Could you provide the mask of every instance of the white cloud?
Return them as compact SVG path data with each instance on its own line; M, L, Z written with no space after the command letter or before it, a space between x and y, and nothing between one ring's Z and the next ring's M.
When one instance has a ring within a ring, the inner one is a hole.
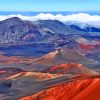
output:
M40 13L40 14L33 16L24 16L19 14L17 15L11 15L3 16L5 15L0 15L0 19L1 21L6 19L9 18L14 17L18 17L24 20L36 21L37 20L49 20L47 19L55 20L59 20L63 22L72 21L89 23L89 24L93 24L94 21L95 23L94 24L98 25L96 26L100 25L99 22L100 24L100 16L98 15L91 15L84 13L75 14L67 15L60 15L62 14L55 15L48 13L49 14Z

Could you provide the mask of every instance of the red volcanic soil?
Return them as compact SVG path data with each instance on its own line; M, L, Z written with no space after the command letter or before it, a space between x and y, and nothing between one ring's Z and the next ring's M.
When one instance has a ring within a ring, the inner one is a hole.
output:
M20 100L100 100L100 77L97 77L93 78L87 78L80 80L76 80L72 82L67 83L63 83L55 86L49 89L34 95L21 98Z
M88 68L87 68L81 64L73 63L69 63L67 64L62 64L55 66L52 67L49 71L50 73L54 73L67 74L72 74L76 75L81 74L88 75L93 74L91 75L95 74L96 74L96 73Z
M100 44L93 44L95 45L89 44L81 44L79 45L81 49L87 50L91 50L96 48L96 47L100 48Z

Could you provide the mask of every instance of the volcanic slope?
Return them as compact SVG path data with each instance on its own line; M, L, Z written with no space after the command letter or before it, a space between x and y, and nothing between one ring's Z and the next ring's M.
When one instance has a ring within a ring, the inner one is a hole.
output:
M0 93L4 94L3 95L2 97L0 96L2 99L3 100L17 100L22 97L23 97L44 91L44 90L56 85L67 82L68 84L71 81L76 80L80 78L81 79L86 76L91 76L89 75L93 76L96 75L97 77L97 73L94 73L96 72L90 70L83 67L82 68L84 69L80 69L85 71L79 71L81 72L77 74L79 75L67 75L71 73L71 72L70 73L62 74L55 73L55 74L50 73L46 72L48 73L38 72L28 72L18 69L14 68L13 70L12 68L6 69L1 69L0 77L3 78L0 81ZM79 70L77 69L78 63L77 66L75 66L76 69ZM76 70L74 74L78 72ZM73 68L72 66L72 70L74 70ZM71 67L70 65L69 67ZM84 76L83 74L84 72ZM69 69L68 70L70 71ZM90 72L87 72L88 71Z
M75 80L71 82L67 83L63 83L55 86L51 88L41 92L37 94L35 94L31 96L24 97L21 99L19 100L100 100L100 76L96 76L98 77L88 77L83 79L77 80Z
M89 59L83 55L79 53L74 50L70 49L63 47L65 48L58 49L43 56L33 61L35 62L35 63L46 66L52 66L64 63L79 63L87 66L89 64L96 63L96 62L90 59Z

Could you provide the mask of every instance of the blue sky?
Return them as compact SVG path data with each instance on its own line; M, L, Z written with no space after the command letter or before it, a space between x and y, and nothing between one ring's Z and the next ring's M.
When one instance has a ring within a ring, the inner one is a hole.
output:
M1 0L0 3L0 11L99 11L100 7L100 0Z

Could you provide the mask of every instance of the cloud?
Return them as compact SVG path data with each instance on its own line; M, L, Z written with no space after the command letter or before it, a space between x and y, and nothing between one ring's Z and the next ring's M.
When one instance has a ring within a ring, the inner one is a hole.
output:
M86 13L82 13L67 15L63 15L59 14L55 15L49 13L45 14L46 13L42 13L38 14L34 16L24 16L19 14L17 15L10 15L4 16L6 15L0 15L0 19L1 21L6 19L9 18L14 17L18 17L24 20L34 21L39 20L49 20L47 19L55 20L59 20L63 22L73 21L76 22L81 22L93 24L94 23L92 22L96 22L94 24L99 25L100 25L99 22L100 24L100 16L98 15L90 15Z

